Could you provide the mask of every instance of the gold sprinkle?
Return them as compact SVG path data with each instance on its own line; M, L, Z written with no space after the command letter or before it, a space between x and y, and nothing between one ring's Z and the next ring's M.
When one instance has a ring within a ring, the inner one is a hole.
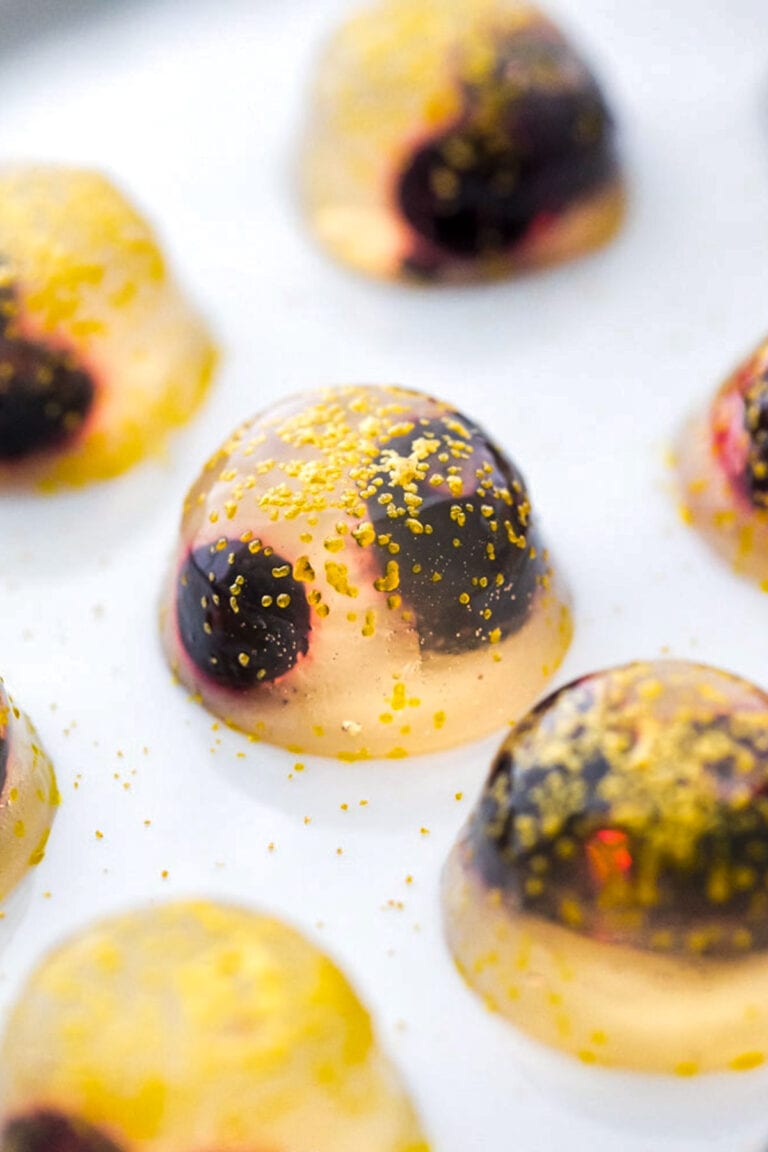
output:
M349 571L346 565L328 561L325 564L325 572L328 583L338 594L352 598L357 597L359 589L351 584L349 580Z
M366 521L361 523L351 534L359 546L363 547L367 547L374 543L376 539L376 533L371 523Z
M374 581L374 588L379 591L386 592L393 592L399 587L400 579L400 575L398 562L394 560L387 561L385 576L379 578Z
M374 610L370 609L365 612L365 622L361 630L362 635L365 637L370 637L374 635L376 630L375 625L376 618Z
M729 1067L735 1071L746 1071L754 1069L765 1063L765 1054L760 1052L746 1052L736 1057L729 1062Z

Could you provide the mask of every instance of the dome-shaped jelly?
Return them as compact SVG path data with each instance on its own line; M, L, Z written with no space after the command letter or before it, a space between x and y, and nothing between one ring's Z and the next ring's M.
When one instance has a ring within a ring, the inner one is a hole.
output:
M0 679L0 900L5 899L21 880L29 869L42 861L59 800L54 770L28 717L17 708Z
M370 1018L341 972L307 940L281 922L234 907L189 901L126 914L96 924L51 953L32 975L12 1011L0 1054L0 1145L5 1152L188 1152L197 1148L239 1152L428 1152L415 1115L397 1076L375 1042Z
M570 617L554 579L521 474L476 425L440 401L400 388L349 386L293 397L241 426L208 463L186 499L180 537L162 613L165 647L174 670L211 710L245 730L288 748L347 758L406 755L453 745L508 724L533 701L557 666L570 640Z
M767 339L734 371L717 392L705 411L688 424L678 446L678 462L683 492L683 515L737 571L762 581L768 580L768 343Z
M713 668L673 661L633 664L583 678L553 694L526 717L502 746L481 797L447 865L443 881L447 938L463 976L490 1006L530 1034L587 1062L685 1075L708 1071L747 1070L762 1064L768 1054L768 695L749 683Z
M0 167L0 482L30 479L46 483L82 483L115 475L163 446L170 429L187 421L206 394L216 355L205 325L179 292L148 225L106 178L95 172L59 167Z
M512 0L380 0L341 26L320 60L304 147L303 188L310 224L321 242L338 258L372 275L440 280L470 279L512 273L577 256L610 238L622 218L624 200L612 119L601 91L586 65L553 23L528 4Z

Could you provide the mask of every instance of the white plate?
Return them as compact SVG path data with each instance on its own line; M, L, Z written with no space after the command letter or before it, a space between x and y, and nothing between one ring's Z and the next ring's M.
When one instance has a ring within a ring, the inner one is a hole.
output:
M306 771L293 773L294 757L215 726L169 679L155 635L156 602L185 487L208 452L238 420L281 395L329 381L399 381L446 397L493 429L526 473L547 532L575 591L577 635L559 680L622 660L665 653L706 660L768 683L765 596L721 567L678 519L663 455L681 420L768 327L768 11L763 0L657 0L618 5L612 0L561 0L550 8L578 33L615 99L633 188L631 216L618 242L593 258L529 279L470 290L418 291L367 282L328 263L305 234L295 205L292 175L305 81L318 40L344 7L343 1L161 0L91 6L90 20L56 18L55 34L33 34L16 35L10 21L21 5L0 6L0 156L81 162L109 169L155 219L183 278L210 314L227 354L219 384L204 414L177 441L168 464L143 467L116 483L53 498L0 497L0 665L14 694L34 718L55 761L65 798L47 856L0 931L0 1010L5 1012L31 963L56 940L99 913L174 894L208 893L276 910L315 935L353 975L412 1088L437 1152L655 1151L737 1147L729 1122L730 1081L665 1084L579 1072L522 1042L461 985L442 944L437 893L440 866L484 777L497 737L434 759L347 767L305 757Z

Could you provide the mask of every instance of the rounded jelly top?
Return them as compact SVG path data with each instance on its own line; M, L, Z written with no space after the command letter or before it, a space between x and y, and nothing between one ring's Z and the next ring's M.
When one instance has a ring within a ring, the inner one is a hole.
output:
M329 1068L335 1076L364 1063L374 1042L370 1020L342 973L315 947L282 922L237 907L201 902L180 902L118 916L94 925L53 952L36 970L11 1017L4 1043L5 1081L12 1100L34 1099L51 1108L66 1104L74 1115L141 1142L204 1111L207 1125L217 1106L231 1122L232 1109L269 1101L275 1112L285 1107L285 1096L274 1085L325 1084ZM251 1148L254 1132L243 1132L244 1146ZM210 1102L200 1105L201 1089Z
M487 885L499 889L517 910L548 919L598 940L687 956L742 954L768 948L768 696L752 684L714 668L677 661L637 663L585 677L557 691L529 714L502 746L465 836L471 859Z
M98 172L52 165L0 166L0 480L36 479L46 483L80 483L116 475L162 444L168 430L187 420L205 394L217 356L203 322L179 292L150 226L122 193Z
M280 676L307 652L309 630L334 611L345 618L354 602L370 615L369 628L373 634L378 610L397 627L416 627L422 652L458 652L497 642L520 628L528 617L537 586L546 580L546 561L531 523L531 509L522 476L478 426L436 399L397 387L348 386L296 397L245 423L210 461L187 497L182 535L190 550L183 565L176 599L181 637L188 654L215 679L235 689Z
M583 62L553 25L529 12L524 20L498 4L495 13L484 10L462 33L448 58L457 94L456 118L428 136L408 159L398 178L397 198L403 215L421 241L409 258L410 270L428 275L446 258L465 259L487 256L517 244L567 208L607 186L618 174L612 119L600 89Z
M529 4L506 0L381 0L353 15L335 34L319 70L308 133L304 178L308 205L315 227L331 249L367 271L433 280L492 276L574 255L610 237L622 214L621 176L612 117L602 92L586 64L556 26ZM556 224L569 218L560 236Z

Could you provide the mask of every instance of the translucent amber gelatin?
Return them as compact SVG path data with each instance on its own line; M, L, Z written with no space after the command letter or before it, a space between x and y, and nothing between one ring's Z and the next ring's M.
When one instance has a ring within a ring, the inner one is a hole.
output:
M203 398L214 364L216 354L205 326L177 289L148 225L102 174L64 167L0 167L0 482L27 481L78 483L113 476L163 446L169 429L186 421Z
M174 670L211 710L243 729L287 748L347 758L406 755L450 746L504 726L531 704L561 660L570 639L570 617L541 542L522 476L478 426L438 400L396 387L348 386L292 397L241 426L212 458L187 496L178 547L162 612L165 647Z
M679 444L678 461L683 489L683 514L738 571L761 581L768 581L768 343L767 339L723 384L705 411L689 423Z
M0 900L5 899L30 869L42 861L59 799L54 770L28 717L17 708L0 680Z
M304 147L303 186L310 224L321 241L337 258L377 276L457 280L503 275L572 258L610 239L620 222L625 204L612 119L601 91L584 62L554 24L530 5L510 0L380 0L345 23L330 42L319 64Z
M524 719L500 750L480 800L448 862L443 882L448 941L465 979L492 1008L535 1037L588 1063L688 1076L700 1072L750 1070L764 1063L768 1052L768 695L749 683L713 668L673 661L633 664L584 678L556 692Z
M368 1014L339 970L302 936L279 921L234 907L187 901L130 913L96 924L55 951L34 971L11 1014L0 1055L2 1152L189 1152L196 1149L236 1152L429 1152L417 1120L398 1078L376 1043Z

